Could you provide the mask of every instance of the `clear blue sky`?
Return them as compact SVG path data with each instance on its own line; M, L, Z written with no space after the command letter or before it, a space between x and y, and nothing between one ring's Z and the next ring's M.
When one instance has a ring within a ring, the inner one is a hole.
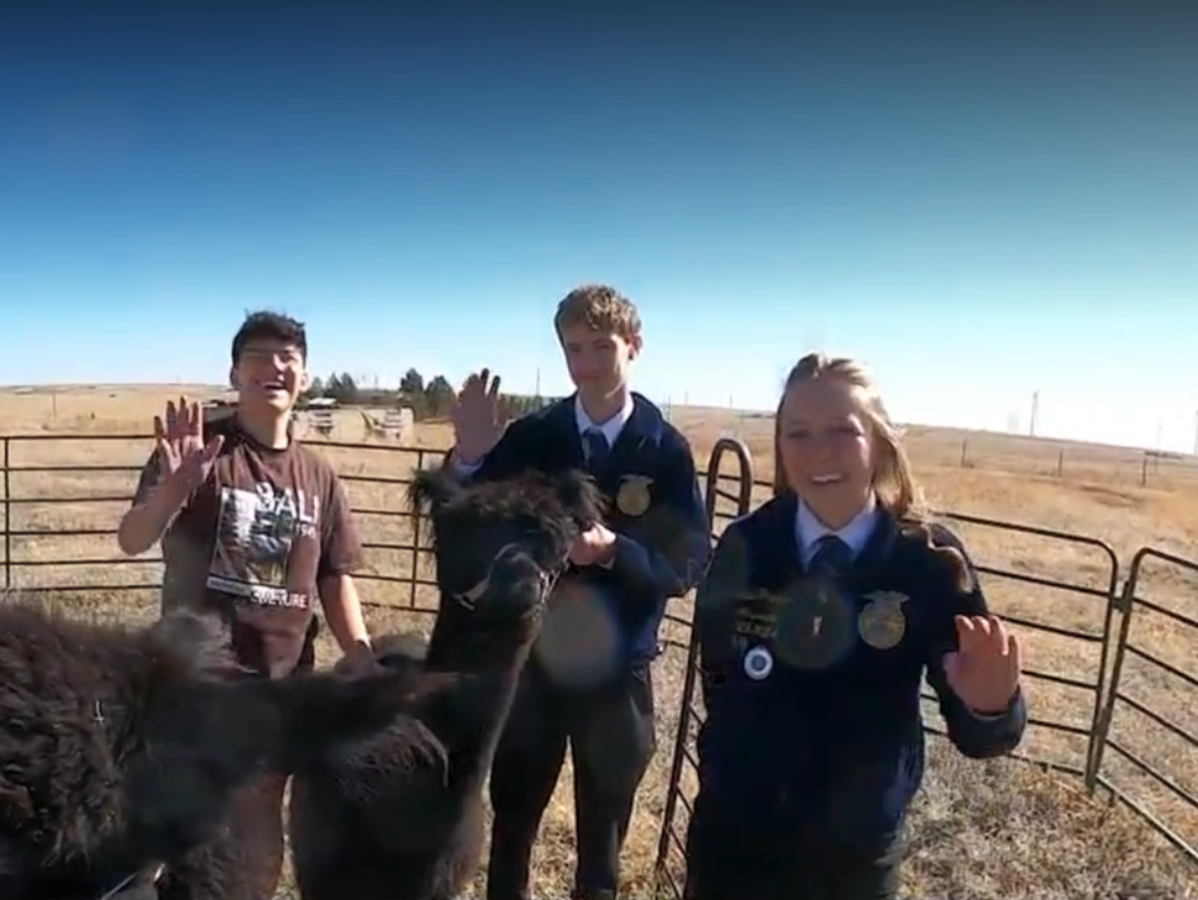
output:
M1016 410L1025 426L1033 388L1040 387L1042 433L1141 444L1191 449L1198 406L1198 8L1184 2L1131 4L1117 17L1080 2L1057 14L1019 12L1020 4L979 4L974 14L912 3L882 15L781 12L783 4L700 2L673 13L666 4L448 5L443 15L385 8L419 4L321 3L146 5L122 14L115 4L5 4L0 12L0 284L5 338L0 383L224 380L229 339L247 308L284 308L309 323L315 371L348 370L392 383L410 366L457 381L487 363L515 390L568 390L549 320L556 301L577 282L613 281L641 306L647 349L636 371L638 387L655 399L769 408L788 365L809 348L849 352L872 364L898 419L1004 430Z

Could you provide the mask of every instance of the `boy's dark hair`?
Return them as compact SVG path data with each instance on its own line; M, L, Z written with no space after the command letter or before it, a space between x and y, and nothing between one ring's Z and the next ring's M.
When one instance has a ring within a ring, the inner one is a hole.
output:
M296 346L306 362L308 351L305 327L303 323L286 315L270 311L258 311L249 314L233 338L231 354L233 364L237 365L247 343L254 340L266 339Z

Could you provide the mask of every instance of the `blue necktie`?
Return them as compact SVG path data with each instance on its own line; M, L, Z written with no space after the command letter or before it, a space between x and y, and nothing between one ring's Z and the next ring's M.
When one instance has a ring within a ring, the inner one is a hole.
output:
M600 472L607 460L610 449L606 437L598 428L589 428L583 434L583 443L587 461L587 468L593 474Z
M810 579L798 582L798 590L782 608L776 621L775 653L789 665L806 670L824 669L843 657L850 649L856 637L855 612L851 597L844 592L842 585L853 560L853 553L848 544L835 535L826 535L817 542L816 552L806 569Z
M817 549L808 567L808 571L811 575L835 581L843 577L851 566L853 559L853 553L849 545L836 535L826 535L817 541Z

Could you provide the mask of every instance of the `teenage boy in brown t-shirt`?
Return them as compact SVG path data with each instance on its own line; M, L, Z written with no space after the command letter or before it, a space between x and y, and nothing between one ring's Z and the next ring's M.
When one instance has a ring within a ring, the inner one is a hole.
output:
M247 318L233 339L230 380L240 397L234 415L205 432L200 404L168 403L165 418L155 417L156 447L142 473L132 505L119 524L118 541L125 554L141 555L161 539L165 566L162 611L184 606L214 610L228 622L238 662L265 677L280 678L312 665L316 598L342 651L356 662L370 659L370 642L351 572L361 560L361 547L342 485L330 464L290 436L293 405L308 385L306 333L302 324L278 313L257 312ZM269 778L247 802L237 824L262 867L261 896L273 896L283 856L281 804L285 779Z

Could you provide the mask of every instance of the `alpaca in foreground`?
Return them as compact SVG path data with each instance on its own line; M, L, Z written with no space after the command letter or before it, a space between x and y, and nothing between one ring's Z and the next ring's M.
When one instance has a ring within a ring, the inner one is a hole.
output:
M326 673L273 681L245 676L234 668L220 620L188 612L175 613L143 630L75 621L26 602L0 604L0 896L7 900L95 900L113 891L122 900L163 897L191 900L255 900L237 880L236 849L219 840L220 826L233 793L264 771L290 772L311 754L328 752L338 740L360 738L386 725L400 709L417 710L417 685L406 673L391 671L353 680ZM426 675L418 690L434 687Z
M295 774L290 805L290 828L294 868L302 900L450 900L467 886L478 870L484 837L483 785L554 579L565 570L567 549L574 535L600 517L600 498L590 481L576 472L550 479L538 474L461 486L446 472L420 472L411 488L413 507L428 510L432 521L440 604L428 645L411 634L389 635L376 642L380 664L399 672L452 673L457 688L443 690L417 714L397 717L390 729L327 756Z

